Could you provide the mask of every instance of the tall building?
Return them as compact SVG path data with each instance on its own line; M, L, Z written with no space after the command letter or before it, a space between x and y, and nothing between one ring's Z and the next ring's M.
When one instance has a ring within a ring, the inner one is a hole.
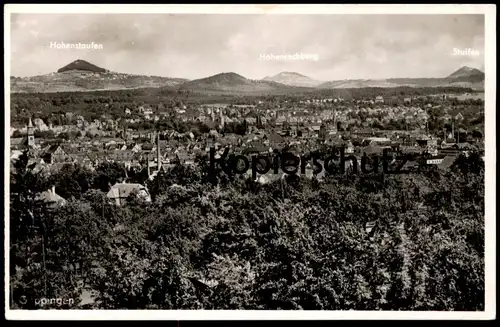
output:
M321 140L325 140L326 138L327 131L326 130L326 126L323 122L320 127L319 133L318 135Z
M335 109L334 108L333 115L333 129L332 127L333 131L337 132L335 131L337 131L337 113Z
M220 130L224 130L225 124L224 113L222 108L220 108L219 113L220 118L218 119L220 119L219 124L219 128Z
M213 108L209 108L209 110L208 108L209 112L212 122L215 122L215 113Z
M260 111L258 111L257 114L257 122L256 120L257 128L259 129L263 129L264 125L263 127L262 119Z
M29 120L29 123L27 127L28 141L28 147L35 147L35 142L34 127L32 123L31 117Z
M157 132L157 167L158 173L161 170L162 166L161 150L160 147L160 134L161 133Z

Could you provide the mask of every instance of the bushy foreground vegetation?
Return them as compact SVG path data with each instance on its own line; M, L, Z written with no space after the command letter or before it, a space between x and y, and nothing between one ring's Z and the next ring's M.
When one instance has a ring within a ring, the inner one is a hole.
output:
M36 203L33 194L46 189L51 182L31 173L24 156L17 163L17 173L11 175L10 236L11 289L13 308L35 308L34 298L74 298L76 303L70 308L139 309L223 309L424 310L484 310L484 166L481 158L474 154L467 158L461 156L450 171L431 169L408 175L330 176L322 183L312 180L288 178L264 186L240 179L231 180L222 174L216 182L209 182L202 168L175 167L148 184L154 203L131 202L125 207L115 207L108 204L103 189L121 178L121 169L108 166L92 173L79 168L66 168L57 177L57 192L68 200L66 206L51 211ZM81 306L78 299L84 287L95 290L99 294L95 303ZM48 305L43 308L62 308L66 306ZM368 223L375 223L371 231L366 229Z

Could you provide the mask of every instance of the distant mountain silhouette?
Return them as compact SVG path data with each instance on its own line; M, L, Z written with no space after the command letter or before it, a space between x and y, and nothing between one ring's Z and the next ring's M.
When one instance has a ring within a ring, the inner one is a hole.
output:
M56 72L43 75L21 78L11 77L11 92L36 93L65 92L91 91L104 90L115 90L145 88L150 88L169 87L176 88L181 84L189 80L186 79L154 76L137 75L118 73L110 71L92 64L84 60L78 59L63 67Z
M484 79L485 74L481 71L477 69L466 66L464 66L459 69L453 73L448 76L447 78L453 79L458 78L465 78L463 77L475 78L479 77Z
M352 79L328 81L317 86L319 88L331 89L338 88L357 88L378 87L385 88L406 86L411 87L461 87L472 88L478 90L484 89L484 73L479 70L465 66L459 69L447 77L441 78L400 78L378 79Z
M221 86L228 85L248 85L253 83L250 80L238 74L231 72L227 73L222 73L200 79L197 79L187 83L186 86L195 85Z
M315 87L321 84L321 81L317 81L311 78L296 72L282 72L274 76L266 77L262 80L267 81L272 81L283 84L288 85L294 86L311 87Z
M189 82L185 83L180 86L180 89L187 89L201 92L203 91L214 92L245 93L272 93L270 94L293 92L299 89L307 89L274 82L273 81L255 80L248 79L240 75L233 72L222 73L200 79L193 80Z
M385 88L402 87L461 87L484 91L484 73L478 69L467 67L462 67L447 77L433 78L400 78L378 79L354 79L334 80L323 82L317 81L296 72L282 72L276 75L259 80L253 80L232 72L221 73L208 77L190 81L186 79L155 76L136 75L113 72L92 64L84 60L78 59L63 67L56 72L44 75L28 77L10 77L11 92L25 92L29 93L44 92L63 92L130 89L143 88L173 88L179 90L188 90L202 93L231 94L242 96L246 94L253 95L267 95L290 94L296 92L307 92L316 89L371 88L376 87Z
M97 73L103 73L107 71L106 69L99 67L88 62L84 60L78 59L63 67L56 72L60 73L68 71L73 71L75 70L92 72Z

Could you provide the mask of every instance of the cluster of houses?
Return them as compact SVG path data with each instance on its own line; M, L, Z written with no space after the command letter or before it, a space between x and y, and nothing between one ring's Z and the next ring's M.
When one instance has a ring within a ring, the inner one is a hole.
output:
M11 159L15 160L24 150L29 149L30 164L34 164L34 171L50 173L59 169L66 164L78 164L94 169L103 162L119 162L129 169L147 169L149 178L153 180L159 171L178 164L194 166L197 157L207 158L212 146L221 154L226 147L235 153L252 154L270 154L277 150L290 149L296 154L306 153L324 144L344 148L346 153L360 160L363 155L378 154L389 148L395 152L427 155L426 164L433 164L446 169L459 154L475 149L482 149L482 140L473 139L464 131L457 131L463 135L458 142L454 138L455 132L441 137L428 135L424 127L410 131L388 131L371 129L367 124L346 131L337 127L350 122L354 114L365 113L369 120L370 115L381 115L390 119L397 117L409 117L425 122L427 118L426 109L408 106L386 106L365 107L357 104L349 106L318 110L281 108L263 109L256 105L236 105L214 104L200 106L194 111L189 108L175 108L177 116L181 119L202 122L209 128L209 132L197 137L192 132L180 133L173 130L161 130L141 132L125 129L120 137L83 138L72 141L37 139L34 132L41 124L33 125L31 118L26 127L26 136L11 140ZM108 196L115 204L122 204L133 190L147 201L149 196L144 186L120 183L112 187ZM226 133L224 127L233 122L243 123L247 126L245 135ZM141 106L138 111L147 119L159 119L150 106ZM442 119L456 121L464 118L460 114L453 116L447 114ZM341 97L323 100L341 104L345 101ZM53 190L49 190L46 199L55 198ZM118 124L106 122L111 128L118 129ZM312 167L308 167L306 176L311 176ZM80 127L88 126L78 119ZM260 178L261 183L267 178ZM407 165L417 165L411 162ZM374 101L379 102L378 96Z

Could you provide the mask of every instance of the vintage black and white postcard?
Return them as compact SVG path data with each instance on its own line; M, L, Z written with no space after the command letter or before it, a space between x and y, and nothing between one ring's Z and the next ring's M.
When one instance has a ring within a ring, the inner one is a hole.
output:
M5 6L5 248L6 314L8 319L189 319L492 319L496 318L495 229L495 182L496 26L494 5L34 5L9 5Z

